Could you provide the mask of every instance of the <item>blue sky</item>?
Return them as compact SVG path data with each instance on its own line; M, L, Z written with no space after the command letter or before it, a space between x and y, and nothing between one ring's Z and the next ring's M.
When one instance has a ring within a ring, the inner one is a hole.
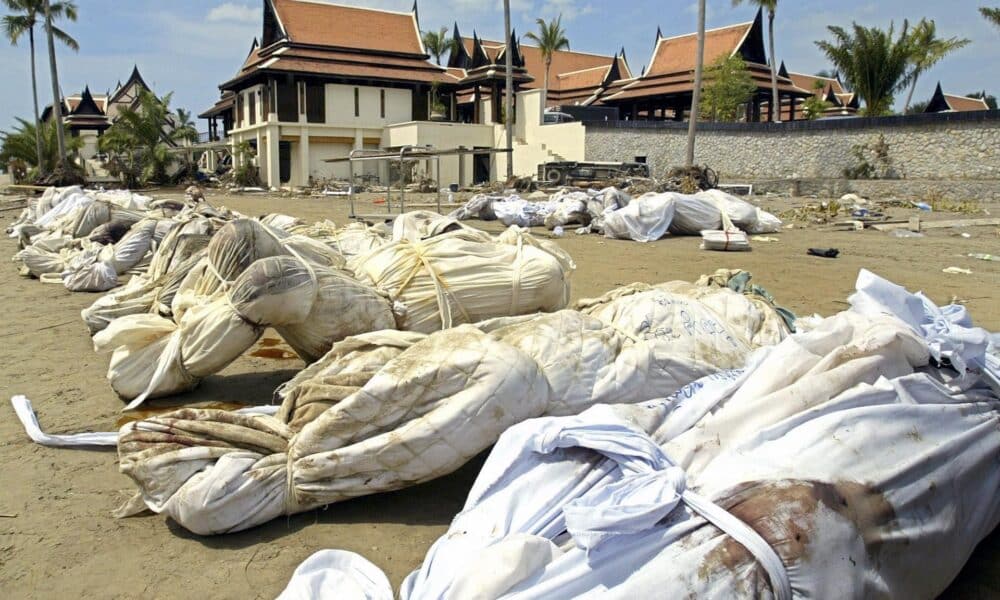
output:
M210 106L218 96L217 84L234 74L260 30L261 0L129 0L76 0L81 12L79 22L62 24L80 43L80 53L58 48L60 78L64 93L77 93L88 83L95 92L103 92L128 77L135 62L148 82L159 93L174 91L173 106L200 111ZM915 99L928 99L939 78L947 92L966 93L986 88L988 92L1000 96L1000 31L981 18L975 8L982 4L998 5L999 0L841 0L820 2L783 0L779 5L776 27L777 53L791 70L810 73L828 67L813 41L827 36L826 25L849 25L852 20L878 26L926 17L936 20L941 36L963 36L974 43L949 57L921 80ZM625 46L630 63L636 72L649 61L657 25L668 36L694 31L696 10L694 0L511 0L514 26L520 34L534 28L534 18L563 15L573 50L612 53ZM421 0L420 5L421 26L429 29L458 22L464 34L476 29L484 37L501 37L503 24L500 0ZM30 82L26 41L15 47L0 44L0 68L5 84L0 92L0 129L9 129L15 116L31 117ZM755 10L750 6L733 7L731 0L709 0L708 27L716 27L752 19ZM413 0L339 0L343 3L395 10L410 10ZM40 104L51 102L47 58L39 52Z

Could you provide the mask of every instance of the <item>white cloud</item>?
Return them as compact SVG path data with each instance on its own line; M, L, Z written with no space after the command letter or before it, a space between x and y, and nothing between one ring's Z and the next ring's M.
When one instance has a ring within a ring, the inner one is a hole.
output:
M260 20L261 16L259 7L254 7L230 2L226 2L212 8L207 15L207 21L212 22L227 22L256 23Z

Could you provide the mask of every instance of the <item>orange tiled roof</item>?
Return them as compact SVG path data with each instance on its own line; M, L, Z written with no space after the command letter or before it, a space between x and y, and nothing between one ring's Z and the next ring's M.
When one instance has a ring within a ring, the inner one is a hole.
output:
M612 56L565 50L554 52L550 73L550 91L556 92L568 85L579 84L583 78L572 78L565 80L561 76L574 74L584 71L603 67L604 71L599 79L594 82L592 87L596 88L602 81L607 69L616 58ZM540 89L544 83L545 65L539 47L521 43L520 48L527 72L535 80L524 85L525 89ZM497 41L480 39L481 44L491 60L496 61L505 44ZM624 77L632 77L627 62L619 58L619 68ZM461 41L471 56L474 48L473 38L463 37Z
M693 71L695 67L697 44L697 34L693 33L669 38L660 38L656 46L650 66L646 73L646 77L689 70ZM713 63L721 57L730 55L738 49L752 28L753 22L740 24L706 31L705 42L704 64L708 65Z
M374 48L384 52L423 55L424 51L414 14L330 4L316 0L271 0L281 26L293 43L366 50Z
M944 96L949 106L954 110L960 112L972 111L989 110L989 105L983 99L954 95L945 93Z

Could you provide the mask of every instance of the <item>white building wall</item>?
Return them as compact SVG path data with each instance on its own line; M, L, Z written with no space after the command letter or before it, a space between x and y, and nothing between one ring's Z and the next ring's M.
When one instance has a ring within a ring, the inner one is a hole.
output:
M362 128L381 128L389 124L404 122L412 120L412 99L410 90L336 84L327 84L325 93L326 97L326 124L332 126ZM381 93L384 89L386 99L386 110L384 118L381 112ZM358 117L355 112L355 89L358 89Z

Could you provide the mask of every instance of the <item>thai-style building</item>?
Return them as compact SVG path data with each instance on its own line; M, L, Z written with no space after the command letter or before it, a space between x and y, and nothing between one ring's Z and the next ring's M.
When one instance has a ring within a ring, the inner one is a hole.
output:
M560 50L553 53L546 98L548 107L563 105L586 105L592 103L614 82L633 77L623 49L614 56L565 50ZM505 64L506 43L481 39L474 33L473 37L462 37L456 23L451 46L457 50L450 55L448 66L450 72L466 82L474 71L469 69L491 70L499 73L502 80ZM514 31L512 38L514 50L512 63L514 67L516 89L539 90L544 87L546 66L541 51L537 46L519 42ZM459 96L460 106L472 105L473 95L463 94Z
M696 62L697 33L665 38L658 29L649 67L637 78L626 77L613 83L591 102L618 107L623 118L630 119L683 120L690 107L693 93ZM707 67L723 57L740 56L745 62L756 88L746 106L745 121L776 120L795 120L800 103L812 95L812 91L801 89L787 76L779 75L777 79L779 97L784 110L770 111L772 92L770 67L764 44L762 12L758 11L753 21L706 31L705 42L704 63Z
M448 67L433 64L421 40L418 11L400 12L340 5L313 0L263 0L261 35L234 76L220 85L220 101L199 116L208 119L210 138L227 141L233 149L251 146L253 156L237 151L233 161L254 160L264 183L271 187L307 185L325 179L347 179L350 166L329 160L346 158L354 150L395 149L405 146L431 146L439 150L462 148L479 153L440 163L442 182L463 184L490 180L506 170L507 156L495 150L507 148L501 107L505 86L506 45L484 44L478 37L451 56ZM513 151L515 174L533 174L539 162L563 158L583 160L583 127L577 123L542 130L536 120L516 118L518 113L540 113L534 78L527 70L538 62L531 50L526 53L512 35L513 92L524 91L515 102ZM368 161L354 175L367 180L388 181L388 168ZM431 176L429 161L418 167Z
M788 72L783 62L780 67L779 74L790 79L799 88L812 91L815 97L821 99L828 105L821 115L814 118L850 116L856 116L860 109L860 102L857 94L846 89L838 76L830 77ZM806 116L804 106L798 104L796 114L797 119L812 118L812 114Z
M924 112L928 113L951 112L962 112L990 110L988 103L983 99L944 93L939 81L936 87L935 91Z
M69 136L83 138L83 146L78 155L85 161L90 161L98 155L98 141L105 131L114 123L123 107L131 108L135 106L141 91L151 91L135 65L130 76L123 85L120 80L113 91L106 94L93 94L88 86L79 94L64 97L62 109L64 126ZM41 121L48 121L53 115L52 105L48 105L42 110Z

